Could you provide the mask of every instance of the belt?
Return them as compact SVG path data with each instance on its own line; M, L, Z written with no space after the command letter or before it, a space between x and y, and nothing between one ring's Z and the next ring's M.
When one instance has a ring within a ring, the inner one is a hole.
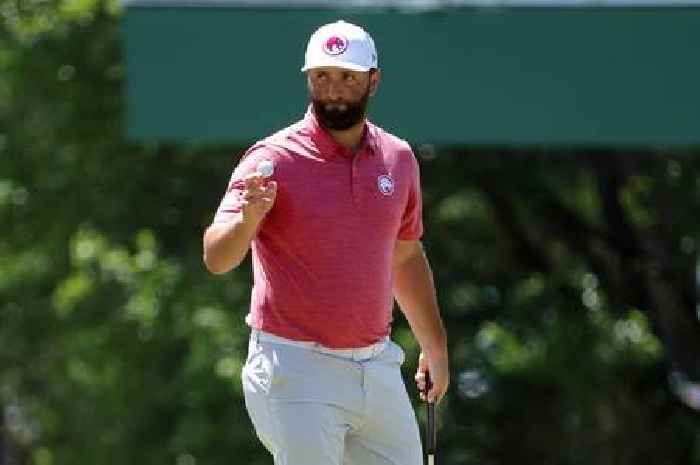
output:
M388 336L377 342L368 346L357 348L338 349L328 348L318 343L311 341L303 341L293 340L255 329L251 329L251 337L253 340L287 345L309 349L318 352L358 361L370 359L381 353L386 347L389 341Z

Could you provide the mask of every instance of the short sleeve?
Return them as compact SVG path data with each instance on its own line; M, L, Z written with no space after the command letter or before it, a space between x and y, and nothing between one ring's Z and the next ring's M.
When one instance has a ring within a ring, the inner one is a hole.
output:
M417 240L421 238L423 234L422 207L422 195L421 191L419 167L415 156L409 151L410 156L411 170L411 178L406 205L402 216L400 228L397 238L400 240Z
M244 187L244 178L248 175L255 172L260 162L264 160L274 160L274 152L270 149L264 146L251 148L241 159L233 171L231 176L225 193L216 212L213 223L223 223L231 221L241 212L242 200L242 195Z

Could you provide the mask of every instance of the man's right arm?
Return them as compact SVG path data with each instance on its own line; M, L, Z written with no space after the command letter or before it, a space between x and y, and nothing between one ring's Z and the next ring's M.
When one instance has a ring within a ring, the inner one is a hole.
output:
M223 223L215 223L208 227L204 234L203 242L204 250L203 260L208 270L215 274L225 273L239 266L245 257L258 227L243 220L243 216L239 214L232 221Z
M277 190L277 185L275 181L265 182L261 173L256 172L250 174L243 179L244 186L241 192L241 199L238 203L238 211L227 221L214 223L205 230L203 241L203 261L210 272L217 274L225 273L237 267L242 262L246 255L261 223L274 204Z

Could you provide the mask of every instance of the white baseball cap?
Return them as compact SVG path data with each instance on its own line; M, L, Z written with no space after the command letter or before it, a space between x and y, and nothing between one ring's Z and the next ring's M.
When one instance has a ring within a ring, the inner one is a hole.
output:
M336 22L324 25L314 32L309 40L305 56L305 63L301 71L303 72L314 68L330 66L365 72L378 67L377 53L374 42L370 35L362 28L353 24L340 20Z

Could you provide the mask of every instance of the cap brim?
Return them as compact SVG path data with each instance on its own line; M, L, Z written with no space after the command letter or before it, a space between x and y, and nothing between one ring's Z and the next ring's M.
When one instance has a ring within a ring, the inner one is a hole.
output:
M324 67L332 67L349 70L361 72L367 72L375 67L367 67L359 65L346 63L336 62L330 62L328 63L319 63L311 65L306 65L301 68L301 72L305 72L311 69L319 68Z

